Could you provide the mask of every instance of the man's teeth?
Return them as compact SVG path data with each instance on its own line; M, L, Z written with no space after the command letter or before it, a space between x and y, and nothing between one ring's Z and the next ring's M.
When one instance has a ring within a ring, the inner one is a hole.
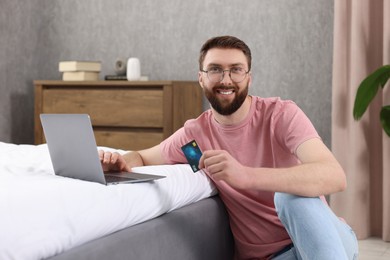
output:
M228 95L233 93L233 91L232 90L228 90L224 91L220 90L220 92L219 90L220 94Z

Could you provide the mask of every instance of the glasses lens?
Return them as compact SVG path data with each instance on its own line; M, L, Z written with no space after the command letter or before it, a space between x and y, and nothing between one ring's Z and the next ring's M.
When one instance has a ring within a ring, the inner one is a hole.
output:
M211 82L216 83L222 81L222 79L223 71L219 70L221 71L216 71L212 70L214 71L208 71L207 74L208 77Z
M230 71L230 76L232 81L236 83L238 83L244 80L247 74L245 70L241 68L232 68Z

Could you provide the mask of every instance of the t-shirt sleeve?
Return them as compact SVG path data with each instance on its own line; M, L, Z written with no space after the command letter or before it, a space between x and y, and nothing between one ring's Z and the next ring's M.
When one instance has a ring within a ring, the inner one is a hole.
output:
M275 136L280 144L281 146L285 146L291 153L296 154L296 151L299 145L308 140L314 138L320 138L315 128L309 119L301 109L293 102L284 102L275 114L274 123L274 128Z
M195 138L190 135L187 130L183 127L179 129L169 137L160 143L162 157L165 163L168 164L172 164L187 163L187 161L181 149L182 146Z

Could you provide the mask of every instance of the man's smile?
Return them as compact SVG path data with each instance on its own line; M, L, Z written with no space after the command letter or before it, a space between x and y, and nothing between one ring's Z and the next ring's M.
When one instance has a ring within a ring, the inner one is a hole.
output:
M227 91L228 90L217 90L217 92L224 95L228 95L233 93L235 91L231 90Z
M230 95L236 92L237 91L233 88L217 88L216 87L215 92L222 95Z

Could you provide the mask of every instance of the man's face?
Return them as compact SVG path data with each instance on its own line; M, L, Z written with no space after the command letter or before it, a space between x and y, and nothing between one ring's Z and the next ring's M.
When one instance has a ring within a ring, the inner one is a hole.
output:
M199 72L199 82L202 87L206 97L215 111L222 115L231 115L239 109L245 100L248 94L248 89L251 81L251 77L250 73L243 75L244 79L236 84L229 76L229 71L225 71L222 80L217 82L211 81L206 72ZM203 70L207 71L214 70L218 70L243 69L248 72L248 63L246 57L243 52L237 49L225 49L213 48L208 51L203 62Z

